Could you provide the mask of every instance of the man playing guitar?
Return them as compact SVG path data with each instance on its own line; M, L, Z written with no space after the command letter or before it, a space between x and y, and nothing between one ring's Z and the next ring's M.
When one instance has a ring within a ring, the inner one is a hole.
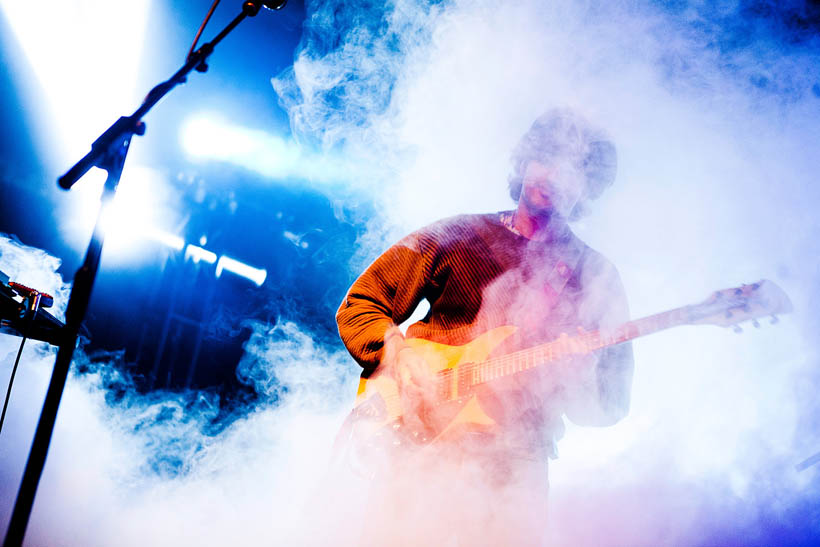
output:
M578 239L567 225L615 179L616 151L606 135L573 111L558 108L539 117L515 147L509 186L516 209L495 214L465 215L445 219L410 234L383 253L352 285L337 314L340 337L355 360L363 367L363 388L385 380L395 387L395 397L385 394L366 411L401 416L391 422L396 438L382 445L389 463L379 469L367 511L373 515L362 542L373 544L442 544L455 535L461 544L536 545L545 543L548 458L556 457L555 442L563 433L563 415L578 425L604 426L614 424L628 413L633 366L632 349L628 342L567 358L538 369L510 361L517 351L553 340L573 341L578 333L616 326L629 319L626 298L616 269L608 260ZM428 315L408 328L406 338L398 328L425 298L431 306ZM442 385L460 401L469 401L449 410L435 402ZM497 368L469 370L469 362L496 357ZM462 369L431 365L442 354L442 363L458 361ZM468 371L475 387L466 388Z

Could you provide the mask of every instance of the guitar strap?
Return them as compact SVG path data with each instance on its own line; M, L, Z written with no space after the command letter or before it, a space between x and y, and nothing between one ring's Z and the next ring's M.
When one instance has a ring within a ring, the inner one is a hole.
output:
M554 261L552 268L543 281L543 289L552 307L558 303L560 296L574 273L585 251L585 247L571 232L565 241L556 245L552 254ZM542 430L550 433L542 439L547 443L543 444L537 440L532 441L537 450L542 450L547 459L555 459L559 457L557 441L564 435L565 427L562 418L552 416L549 423ZM513 221L513 212L501 212L500 219L505 227L515 233L521 235L515 227ZM537 314L544 313L540 309Z
M572 276L583 254L584 249L575 236L570 233L566 242L555 246L559 248L555 255L556 259L552 269L546 277L544 288L551 302L556 303L567 283ZM522 235L514 226L514 211L505 211L500 213L500 221L507 229L518 235Z
M578 244L575 238L572 235L569 241L557 254L556 261L552 269L546 278L546 282L544 288L553 302L557 302L567 283L574 273L583 254L582 246Z
M569 240L557 255L556 263L547 278L544 289L548 292L553 303L557 303L559 297L567 283L574 273L584 252L583 245L571 234ZM548 446L544 447L548 459L554 460L559 458L558 441L564 435L565 427L562 419L553 417L549 426L544 429L550 432L548 439Z

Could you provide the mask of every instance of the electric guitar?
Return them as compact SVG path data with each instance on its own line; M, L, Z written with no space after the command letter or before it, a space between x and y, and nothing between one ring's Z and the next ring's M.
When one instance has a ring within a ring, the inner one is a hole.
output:
M415 338L406 340L429 364L435 376L435 391L432 395L432 410L426 413L424 428L408 428L403 417L402 403L397 382L390 375L375 373L369 378L360 380L354 407L343 430L355 431L356 436L380 436L391 432L391 443L410 441L416 444L429 444L444 437L457 428L493 426L494 422L479 405L476 392L481 386L576 355L581 355L680 325L712 324L740 330L739 323L750 320L758 327L758 318L771 316L773 323L777 321L777 314L790 312L793 306L784 291L771 281L763 280L756 283L715 292L702 303L681 307L625 323L610 331L588 331L573 337L565 336L550 342L489 359L491 352L517 329L513 326L504 326L493 329L464 345L452 346Z

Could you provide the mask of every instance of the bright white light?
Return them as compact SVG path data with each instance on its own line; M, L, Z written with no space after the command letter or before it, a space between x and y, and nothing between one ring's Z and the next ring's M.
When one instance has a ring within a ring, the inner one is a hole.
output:
M135 106L140 97L135 86L143 44L145 26L150 0L66 0L57 2L36 2L10 1L2 2L2 10L41 87L37 92L23 95L45 99L45 105L39 102L28 110L41 116L42 135L45 140L43 151L56 152L52 159L78 158L88 151L91 141L123 112Z
M224 255L219 258L216 268L216 277L219 278L224 270L230 271L235 274L250 280L260 287L265 281L267 273L265 269L261 269L255 268Z
M177 251L181 251L185 244L184 240L180 237L157 229L149 229L146 234L148 238L163 244Z
M106 208L102 216L101 225L105 233L107 251L113 251L121 257L125 254L134 255L133 251L139 248L139 243L148 239L156 240L177 250L181 250L184 243L177 237L165 231L160 231L158 227L171 225L175 214L175 200L163 174L152 169L132 164L125 170L114 199ZM77 201L79 211L75 217L80 222L74 227L85 233L90 231L100 204L100 196L105 177L103 171L95 170L88 177L79 183L71 193L71 197Z
M106 237L106 256L117 260L134 258L151 250L140 243L150 239L158 241L176 250L181 250L184 243L177 237L159 228L173 225L176 221L178 204L173 189L167 183L165 176L156 170L137 165L130 165L124 172L115 197L102 214L101 225ZM73 212L64 222L64 226L69 232L87 240L100 209L100 199L105 179L105 171L93 169L64 198L72 201Z
M283 236L289 241L295 245L303 249L307 249L309 245L307 241L303 241L301 236L287 230L283 232Z
M35 77L30 88L20 87L18 93L29 119L42 163L56 176L89 151L92 141L121 115L131 111L139 104L145 89L138 89L137 80L144 44L146 22L153 0L70 0L42 2L4 1L0 2L3 14L25 57L19 61L30 66L30 71ZM61 198L69 214L60 216L61 234L78 250L85 247L99 207L99 192L105 175L93 168L72 191ZM73 195L89 183L93 188L88 199ZM113 256L107 244L107 257L126 258L120 252L129 248L122 245ZM133 166L127 163L125 171L127 177ZM129 251L128 258L135 258L135 254ZM115 245L125 242L110 240Z
M185 260L191 259L195 264L201 261L210 264L214 264L217 259L217 255L214 253L198 246L188 244L186 248L184 256Z
M305 152L294 142L266 132L230 124L220 119L218 115L200 114L188 119L182 126L180 137L184 150L192 157L229 162L272 178L283 178L294 177L326 182L343 180L349 170L339 161L326 154L314 155Z

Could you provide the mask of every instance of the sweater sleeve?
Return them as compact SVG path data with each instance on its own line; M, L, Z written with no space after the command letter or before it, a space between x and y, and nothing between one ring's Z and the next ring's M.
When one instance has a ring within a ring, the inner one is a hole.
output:
M424 296L431 279L434 265L435 250L421 230L406 237L391 247L375 260L353 284L344 298L336 316L340 337L353 358L363 367L365 375L369 375L378 365L382 357L386 332L404 321L410 316Z
M566 414L576 425L612 425L626 416L629 410L634 361L631 341L597 351L592 357L597 362L595 366L595 384L587 398L578 393L570 399ZM624 288L616 268L602 256L594 253L592 259L585 264L585 289L586 297L580 311L582 320L594 328L611 329L629 320L628 304Z

